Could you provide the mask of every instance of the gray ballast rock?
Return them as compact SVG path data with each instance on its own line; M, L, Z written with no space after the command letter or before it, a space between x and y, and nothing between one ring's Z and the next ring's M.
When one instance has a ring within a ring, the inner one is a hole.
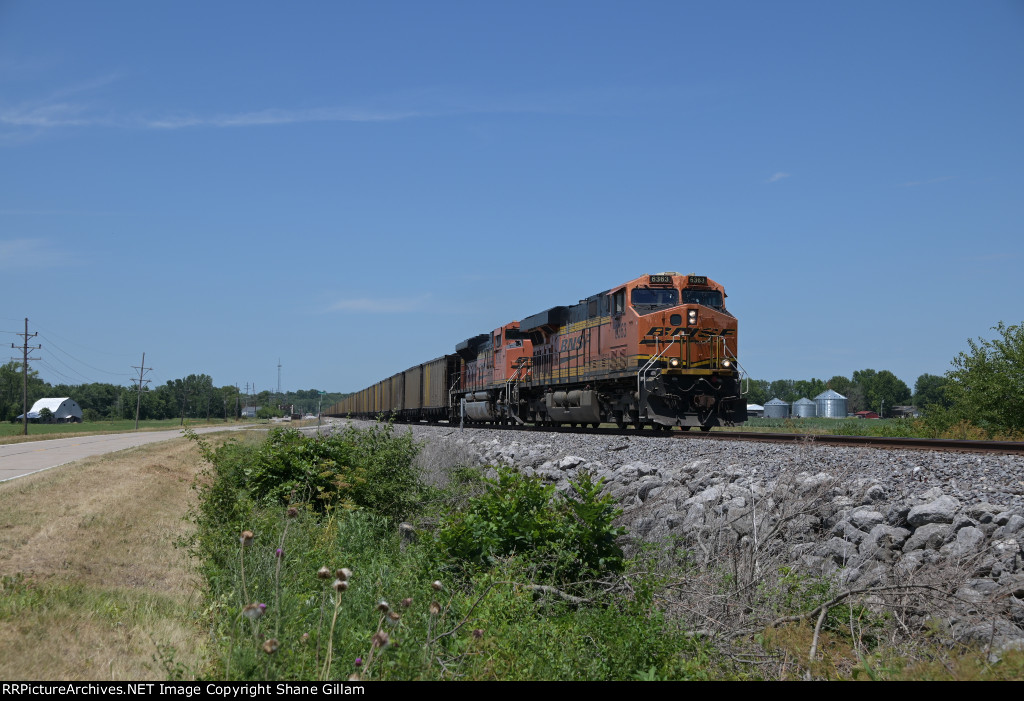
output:
M796 444L791 445L724 441L520 432L419 425L411 427L417 439L428 441L463 464L509 465L568 490L570 479L586 471L603 480L605 489L620 502L629 542L673 536L706 543L710 539L739 548L770 549L804 571L834 575L842 585L861 588L925 581L927 577L962 577L956 612L947 620L953 637L973 640L987 624L988 640L1000 648L1024 645L1024 457L880 450Z

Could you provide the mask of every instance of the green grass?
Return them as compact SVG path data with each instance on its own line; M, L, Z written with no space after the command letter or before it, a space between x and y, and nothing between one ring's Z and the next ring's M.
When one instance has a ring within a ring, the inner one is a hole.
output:
M929 437L929 433L921 421L912 419L870 419L848 418L837 419L823 418L774 418L751 418L737 430L764 432L797 433L803 434L890 437Z
M28 436L61 437L65 434L124 432L136 430L134 418L124 420L112 420L59 424L52 424L28 423ZM144 420L139 422L139 430L169 430L181 428L181 418L158 420ZM21 436L23 428L21 422L13 423L0 423L0 438L16 436ZM205 419L186 421L192 425L200 426L224 424L223 419L212 419L208 425ZM231 421L226 425L232 425Z

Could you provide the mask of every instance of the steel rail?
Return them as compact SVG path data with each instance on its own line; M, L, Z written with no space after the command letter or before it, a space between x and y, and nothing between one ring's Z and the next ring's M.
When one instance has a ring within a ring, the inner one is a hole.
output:
M817 434L767 433L739 431L696 431L602 428L582 428L566 426L513 425L495 424L467 424L467 429L484 429L508 431L525 431L615 436L729 441L734 440L813 445L840 446L892 450L923 450L944 452L991 453L1014 455L1024 455L1024 441L998 441L862 436ZM434 424L419 424L414 422L410 425L438 425Z

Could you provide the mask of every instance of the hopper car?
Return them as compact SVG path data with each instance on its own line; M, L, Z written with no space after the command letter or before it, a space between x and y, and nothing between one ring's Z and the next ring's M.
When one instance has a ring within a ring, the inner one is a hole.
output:
M735 425L744 422L747 416L738 357L737 319L726 309L724 287L705 276L669 272L646 275L585 298L574 305L553 307L457 343L454 352L409 368L345 398L324 412L329 416L406 421L442 421L484 424L593 425L610 422L620 426L691 429Z

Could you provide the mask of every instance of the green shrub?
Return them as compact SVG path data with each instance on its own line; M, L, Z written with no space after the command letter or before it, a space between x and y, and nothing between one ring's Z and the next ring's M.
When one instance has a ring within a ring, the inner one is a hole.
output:
M594 483L589 473L570 483L576 495L558 495L553 485L544 485L539 479L527 477L509 468L501 467L486 493L470 500L467 508L448 517L438 530L438 540L448 557L485 567L492 565L500 558L518 553L537 558L543 574L554 579L572 581L609 571L622 571L623 554L615 539L625 531L612 523L620 513L609 496L600 497L602 482Z
M320 513L339 508L365 507L389 518L400 519L416 509L420 489L412 463L418 449L410 434L395 436L391 426L384 424L364 430L349 428L336 435L324 437L308 437L294 429L273 428L264 443L255 447L230 442L214 451L204 448L204 456L216 467L208 501L213 508L223 510L225 516L234 509L233 502L241 494L261 505L304 503Z

